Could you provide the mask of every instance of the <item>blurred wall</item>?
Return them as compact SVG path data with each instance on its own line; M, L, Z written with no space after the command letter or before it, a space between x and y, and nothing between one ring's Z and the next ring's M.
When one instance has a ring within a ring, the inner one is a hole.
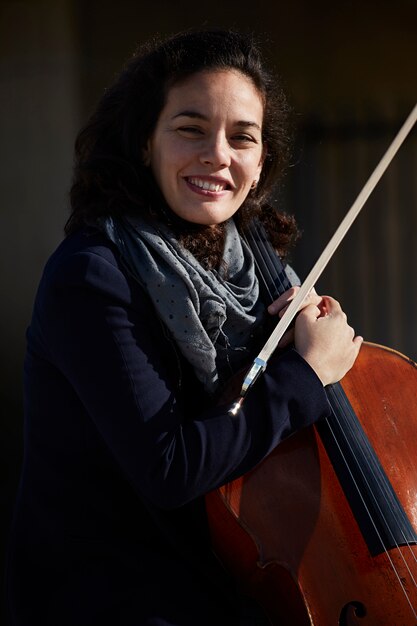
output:
M304 277L354 199L416 100L417 4L414 0L345 1L265 0L245 4L240 1L213 0L208 4L185 0L130 1L84 0L0 0L0 148L2 161L0 171L0 283L1 287L0 330L1 359L0 390L2 420L1 467L4 481L2 537L6 537L21 457L22 410L21 401L21 376L25 330L29 320L34 293L44 262L61 238L67 214L73 139L107 84L140 42L156 34L163 35L194 26L223 26L255 31L263 41L265 53L282 78L293 103L298 131L293 161L281 194L282 207L296 214L304 234L292 262ZM387 344L417 359L417 298L412 289L416 276L417 188L416 178L417 138L413 133L321 280L319 288L340 297L357 330L371 340Z
M1 563L20 466L22 447L22 409L21 376L25 337L34 294L45 259L61 237L67 202L66 197L70 176L73 138L80 120L80 100L73 24L70 3L60 0L56 2L0 2L0 9L0 210L0 410L1 414L0 463L2 482L2 504L0 558Z

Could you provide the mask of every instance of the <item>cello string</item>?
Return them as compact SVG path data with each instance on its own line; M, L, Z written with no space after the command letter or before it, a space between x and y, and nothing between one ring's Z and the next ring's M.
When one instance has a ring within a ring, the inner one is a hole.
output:
M355 434L350 420L346 420L343 429L339 420L338 424L341 432L347 445L349 446L353 456L369 489L368 490L374 502L380 511L382 517L386 523L386 528L388 528L392 538L395 541L395 536L387 521L385 516L379 505L373 491L370 486L365 473L356 458L353 448L349 442L355 440ZM417 563L417 557L411 547L411 543L408 540L402 527L401 520L395 509L390 503L387 491L381 488L381 492L392 514L392 518L396 518L397 525L404 540L404 545L408 547L409 552L413 560ZM346 415L348 411L351 407L348 401L342 392L341 387L332 386L330 392L334 400L337 401L341 411ZM385 481L378 479L378 474L371 468L371 460L373 457L373 449L367 437L364 437L363 443L366 448L364 458L368 465L369 473L373 475L375 479L379 481L380 487ZM346 426L350 432L350 439L346 434ZM410 573L416 586L413 575ZM397 548L399 543L395 542L397 546ZM335 418L337 421L337 414Z
M284 270L280 273L276 267L276 252L272 248L271 244L267 242L265 232L260 223L256 220L251 223L252 236L251 239L256 246L256 252L260 255L260 259L266 268L266 273L262 275L263 281L267 286L268 292L271 302L278 297L291 286ZM285 278L281 278L282 274Z
M395 545L399 550L399 545L395 538L395 535L382 510L371 488L366 474L361 465L357 462L357 466L360 471L364 481L368 487L368 491L377 509L379 510L380 516L385 522L385 527L387 528ZM342 430L341 423L335 411L333 415L344 437L345 444L350 448L353 458L357 461L357 457L345 432L346 426L351 431L351 438L355 436L348 420L344 425ZM416 557L411 549L411 545L406 536L401 528L400 520L391 506L387 495L382 491L384 497L388 507L392 513L392 517L397 517L398 527L404 539L404 545L408 547L409 551L414 561L416 561ZM340 412L344 410L342 405L349 406L347 401L343 398L342 394L333 389L332 392L333 399L338 403ZM416 581L408 565L405 561L405 558L400 549L401 556L413 582L416 587ZM365 454L364 457L367 464L369 473L375 475L369 461L370 455ZM369 518L374 526L375 530L377 530L371 513L369 511ZM345 457L343 459L350 473L349 465ZM379 538L385 550L387 549L378 533ZM337 442L337 436L332 432L334 441ZM361 493L360 486L355 484L360 495ZM371 449L369 442L368 448Z
M261 260L262 255L259 250L257 243L251 234L250 232L248 237L248 234L243 234L243 238L251 249L258 248L258 254L253 254L255 266L258 271L258 275L262 278L264 286L268 296L272 302L274 298L270 288L270 284L272 284L272 276L270 282L265 278L266 274L265 268L261 268L262 261ZM250 243L248 242L250 237Z
M409 602L407 592L402 582L401 577L396 568L389 554L388 550L378 529L376 523L359 486L355 478L352 473L348 463L340 446L337 436L334 431L329 420L325 420L332 434L333 440L339 449L347 470L351 476L353 482L371 523L376 533L385 553L391 564L391 566L397 577L401 587ZM366 474L359 463L357 465L368 488L368 491L371 496L376 507L379 511L381 517L385 522L394 544L415 588L417 587L415 579L408 563L395 538L395 536L381 508L370 487ZM414 562L415 558L411 546L402 530L401 532L404 538L404 544L408 547L408 551L413 557ZM340 401L340 395L336 393L332 395L339 405L341 412L343 403L347 406L346 400ZM350 444L349 439L345 436L344 440L351 450L352 456L356 459L355 452ZM333 411L333 415L340 429L341 424L336 413ZM368 466L369 472L373 473L366 455L364 455ZM388 507L393 511L390 501L385 497Z
M397 579L404 596L412 612L415 619L417 619L417 611L409 597L409 595L402 580L402 577L398 571L387 549L376 525L360 490L358 488L358 493L363 502L364 507L368 514L371 522L384 550L386 556ZM341 449L336 436L328 419L325 419L326 422L331 432L335 443L338 448L342 457L345 455ZM346 468L350 474L353 481L357 487L355 478L352 474L349 465L347 464ZM403 561L405 560L397 544L397 549L401 556ZM405 563L405 567L409 571L407 563ZM415 585L414 579L410 572L410 575Z
M414 618L417 618L417 613L406 587L406 580L403 575L401 575L396 566L387 549L376 525L375 525L373 517L369 510L366 502L359 488L358 493L363 502L364 507L367 512L371 522L383 548L383 553L385 553L386 557L389 562L391 569L396 577L401 590L413 614ZM397 552L399 555L413 583L415 589L415 580L408 564L398 545L394 538L394 543L396 544ZM332 433L335 444L339 448L341 456L343 456L343 452L340 448L337 438L333 431L331 424L327 420L329 428ZM351 475L353 483L357 482L351 472L349 465L345 466Z
M366 477L372 474L374 479L379 484L381 492L393 518L395 519L397 526L404 540L403 544L410 546L401 523L401 518L396 507L390 504L389 492L384 488L389 482L385 475L377 471L378 467L375 463L371 464L371 460L375 458L373 448L365 435L360 445L365 446L363 457L368 464L369 475L363 469L363 465L360 465L349 442L357 440L357 436L354 431L354 426L349 418L342 429L340 421L338 423L341 432L347 445L349 444L352 454L367 484L369 492L376 504L377 502L374 491L369 484ZM338 402L340 413L348 414L349 409L353 410L341 388L342 387L333 385L329 389L329 393L333 398L333 400ZM392 539L394 538L392 529L389 528L389 524L386 522L386 526L390 531ZM350 436L349 438L345 430L349 428ZM380 515L386 520L382 510ZM413 560L417 560L413 553ZM337 419L337 414L334 418Z
M266 260L270 268L271 282L275 292L274 297L276 298L289 288L291 284L287 276L283 264L281 272L278 271L276 265L277 254L266 238L266 234L259 223L255 223L255 227L256 233L259 240L259 247L262 248L261 254Z
M403 593L415 617L417 617L416 613L394 563L389 554L385 544L368 507L358 484L350 469L347 461L331 425L328 422L328 425L334 441L338 448L346 466L351 476L353 482L365 509L389 561L392 569L399 583ZM271 256L273 252L276 263L275 251L271 250L272 245L266 246L267 243L260 233L259 228L255 225L258 239L256 246L257 253L262 255L263 260ZM281 293L286 288L276 268L276 264L272 263L272 266L275 271L275 281L273 278L271 271L268 270L269 277L276 290L276 283L279 283L281 287ZM415 580L410 568L403 555L388 524L386 525L398 550L405 567L408 571L415 587L416 585ZM341 393L334 397L337 401L342 411ZM374 501L382 516L386 521L385 517L374 497ZM359 464L359 467L365 481L369 485L366 476ZM402 533L411 553L413 553L404 533ZM353 457L356 458L355 453L348 441ZM271 290L268 286L268 293L271 294ZM346 399L342 402L347 405ZM268 280L263 276L264 282ZM388 506L389 503L385 495ZM372 471L370 466L368 470ZM251 241L255 238L251 237Z
M276 264L277 254L270 243L266 238L265 233L258 222L254 222L254 229L258 238L258 249L262 257L269 260L270 269L269 274L271 281L271 288L274 291L273 298L277 298L286 290L291 287L290 281L286 275L284 268L281 273L277 269ZM281 278L282 275L285 278Z

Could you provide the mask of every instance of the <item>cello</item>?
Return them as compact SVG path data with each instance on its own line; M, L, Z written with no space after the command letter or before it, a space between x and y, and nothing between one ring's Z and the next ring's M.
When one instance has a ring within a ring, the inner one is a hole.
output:
M417 365L410 359L388 348L364 342L354 366L340 382L325 388L332 411L331 417L293 435L283 442L254 470L206 495L206 506L214 550L247 594L261 605L273 626L417 626L417 456L413 444L417 437ZM239 411L249 388L263 371L265 353L274 349L309 291L340 241L336 233L266 344L244 379L239 399L230 412ZM254 224L246 236L269 296L273 299L291 287L279 258L271 247L260 225ZM381 160L379 172L370 179L340 227L346 232L401 143L404 135L393 152ZM408 119L410 129L417 117L417 105ZM229 396L236 398L238 389L234 389Z

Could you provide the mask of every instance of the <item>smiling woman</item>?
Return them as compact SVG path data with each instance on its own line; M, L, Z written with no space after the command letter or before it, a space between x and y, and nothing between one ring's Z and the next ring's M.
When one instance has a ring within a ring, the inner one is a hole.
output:
M251 189L255 188L261 172L264 155L262 130L263 114L263 98L249 78L236 71L215 71L199 72L171 88L155 129L148 142L145 158L150 165L155 178L172 211L180 217L190 222L203 225L221 224L234 215L240 207Z
M273 209L267 201L288 154L286 100L264 65L252 38L228 31L188 32L139 50L106 93L77 139L71 214L66 227L67 237L49 259L39 287L27 339L25 370L25 453L13 528L8 574L10 621L15 626L258 626L267 622L261 610L238 589L211 551L204 501L207 492L253 469L289 434L330 413L323 385L334 381L352 366L360 345L336 300L313 293L280 345L283 349L248 396L239 415L230 416L231 404L217 402L231 375L250 360L266 337L269 318L283 310L294 296L295 288L284 293L269 310L260 292L254 257L242 234L254 217L263 222L275 248L283 257L298 233L293 219Z

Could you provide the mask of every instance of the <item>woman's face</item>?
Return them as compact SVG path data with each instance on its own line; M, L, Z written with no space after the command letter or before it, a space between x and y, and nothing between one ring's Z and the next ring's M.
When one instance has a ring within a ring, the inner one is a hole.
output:
M264 157L264 148L262 142L263 103L260 95L249 78L237 71L229 70L200 72L175 85L169 90L166 103L160 114L156 127L148 143L144 156L170 208L180 217L190 222L205 225L219 224L232 216L240 207L250 190L252 184L259 179Z

